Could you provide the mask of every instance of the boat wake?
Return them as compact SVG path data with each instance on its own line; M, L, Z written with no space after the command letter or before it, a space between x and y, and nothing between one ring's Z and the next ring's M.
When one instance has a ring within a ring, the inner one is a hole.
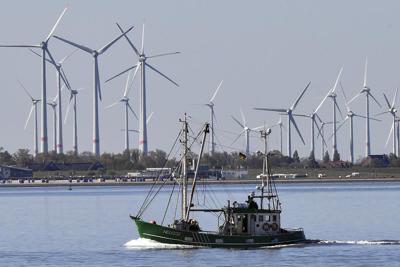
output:
M137 250L155 250L176 249L189 249L200 248L197 246L184 245L176 244L168 244L162 243L148 239L144 238L137 238L139 239L134 239L129 241L123 245L126 249Z
M400 240L373 240L369 241L367 240L351 241L343 241L335 240L337 241L329 240L321 240L316 242L313 244L330 245L400 245Z

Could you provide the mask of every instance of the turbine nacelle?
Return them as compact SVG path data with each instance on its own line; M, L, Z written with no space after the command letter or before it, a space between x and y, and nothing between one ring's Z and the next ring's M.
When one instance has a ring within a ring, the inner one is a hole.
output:
M146 58L145 54L141 54L140 56L139 54L139 60L138 58L139 62L143 62L147 59Z

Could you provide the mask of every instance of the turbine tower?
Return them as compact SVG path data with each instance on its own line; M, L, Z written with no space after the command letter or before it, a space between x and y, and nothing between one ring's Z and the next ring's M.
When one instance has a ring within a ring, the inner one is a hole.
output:
M54 139L53 148L54 153L57 153L57 101L56 103L58 94L52 101L47 103L52 109L53 111L53 135Z
M78 143L77 124L77 98L78 92L81 90L72 90L74 89L70 90L70 97L69 102L66 113L64 124L66 123L71 106L72 104L73 108L73 152L76 157L78 154Z
M253 108L256 110L270 111L274 112L285 113L281 115L287 115L288 117L288 123L287 138L288 142L287 147L288 156L292 158L291 150L292 152L291 141L291 126L292 122L303 144L305 145L305 142L295 121L293 112L304 94L309 87L311 83L310 81L305 88L303 90L299 96L290 108Z
M275 124L271 126L271 129L277 126L279 126L280 130L280 152L283 156L283 129L285 129L285 126L283 125L281 117L280 117L278 122Z
M54 37L64 42L82 50L92 55L94 62L94 70L93 102L93 154L98 157L100 156L100 146L99 125L98 102L99 99L102 100L101 94L100 81L98 62L98 56L104 53L116 42L123 36L127 33L132 30L133 27L131 27L126 31L124 32L112 41L101 48L97 50L92 49L87 47L65 39L54 35Z
M35 115L34 120L34 157L36 157L38 153L38 126L37 124L38 120L37 115L38 117L37 110L37 104L42 100L33 98L32 96L19 80L18 81L18 82L30 99L32 103L32 107L31 108L27 119L25 125L24 130L26 129L31 116L33 111L34 111Z
M139 118L138 117L129 103L129 100L128 95L131 87L129 86L130 78L132 71L133 70L131 70L128 75L123 96L120 100L106 107L106 109L114 106L118 104L119 103L124 103L125 107L125 151L129 153L129 109L135 117L137 119ZM135 80L133 76L132 81Z
M52 36L61 19L66 12L67 8L65 8L62 12L55 24L46 38L40 44L36 45L0 45L0 47L9 47L32 48L40 48L42 51L42 81L41 104L41 152L47 154L48 152L48 147L47 126L47 110L46 99L47 95L46 84L46 54L48 55L51 61L55 64L55 62L48 48L48 41Z
M250 148L249 139L249 135L251 131L255 131L264 127L264 126L253 128L249 128L246 123L246 119L242 111L242 109L240 109L242 120L243 123L241 123L232 115L231 114L231 118L243 129L232 143L233 145L244 133L245 139L246 148L245 150L246 156L250 155Z
M146 108L146 74L145 76L146 67L152 70L160 75L178 87L180 86L177 83L161 72L153 66L147 63L147 59L159 57L181 53L180 52L176 52L159 54L151 56L146 56L144 48L144 25L143 23L142 33L142 37L141 50L139 51L133 44L127 35L124 35L127 41L138 57L138 62L133 66L106 80L107 82L113 79L134 68L136 68L136 71L140 68L141 74L140 104L139 125L139 149L142 155L147 155L148 151L147 126L146 123L147 119ZM123 32L122 28L117 22L117 25L120 31ZM135 71L134 77L136 75Z
M57 122L58 130L57 128L58 136L57 138L58 142L56 145L57 149L55 151L59 154L63 154L63 143L62 110L62 98L61 91L62 89L61 80L65 81L65 84L70 91L71 87L63 69L62 64L74 53L79 49L76 49L55 64L51 61L47 59L45 60L54 66L56 70L57 78L57 84L58 94L57 92L58 100L58 118ZM41 55L31 49L30 49L32 53L36 54L37 56L41 57Z
M364 93L365 93L366 99L366 146L366 155L364 156L368 157L371 153L370 144L370 124L369 97L370 97L377 103L380 108L382 106L381 105L374 96L370 93L371 90L369 86L367 86L367 76L368 60L367 57L365 63L364 76L363 87L361 91L354 97L348 102L350 103Z
M393 149L392 153L397 156L396 151L397 147L396 142L397 131L396 126L396 121L397 119L396 114L397 110L395 107L396 100L398 91L398 89L396 89L392 102L393 103L390 103L386 95L383 93L385 101L386 101L389 110L381 113L378 115L382 114L389 113L393 116L393 122L386 144L386 146L388 142L393 132Z

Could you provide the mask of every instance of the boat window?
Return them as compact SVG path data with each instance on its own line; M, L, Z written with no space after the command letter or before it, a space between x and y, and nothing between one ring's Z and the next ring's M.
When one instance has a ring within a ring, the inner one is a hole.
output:
M275 215L273 215L273 222L276 222L277 218L277 216Z
M265 221L269 222L270 220L270 215L265 215Z
M264 218L264 216L263 215L259 215L259 221L262 222Z
M256 215L253 214L250 216L251 220L256 221Z

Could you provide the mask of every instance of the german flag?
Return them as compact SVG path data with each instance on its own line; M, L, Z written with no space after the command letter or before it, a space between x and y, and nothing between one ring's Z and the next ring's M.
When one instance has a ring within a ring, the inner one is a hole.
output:
M240 160L245 160L247 158L246 155L240 152L239 151L239 156Z

